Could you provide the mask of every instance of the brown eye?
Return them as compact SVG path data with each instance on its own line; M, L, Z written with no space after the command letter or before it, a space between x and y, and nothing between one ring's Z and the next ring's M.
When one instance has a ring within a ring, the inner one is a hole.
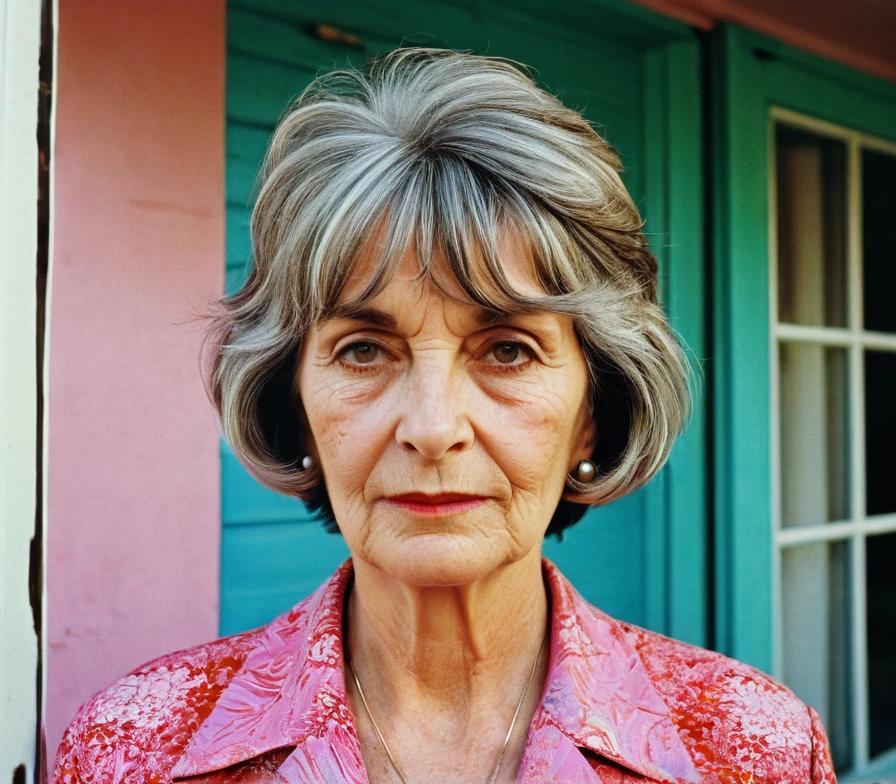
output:
M521 352L518 344L512 343L500 343L494 350L496 359L503 364L512 364L517 360Z
M377 345L369 342L357 342L348 346L341 352L341 356L346 360L354 364L369 364L376 360L380 350Z
M510 366L523 364L531 358L531 353L528 347L523 343L511 341L503 341L494 345L489 353L493 356L498 364Z

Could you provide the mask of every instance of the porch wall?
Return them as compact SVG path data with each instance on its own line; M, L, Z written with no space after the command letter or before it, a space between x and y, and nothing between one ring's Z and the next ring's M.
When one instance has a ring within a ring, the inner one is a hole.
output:
M50 300L46 572L47 633L46 740L51 762L62 731L79 705L112 679L149 658L217 636L220 532L218 440L215 419L199 382L198 355L202 324L193 318L224 286L224 1L128 3L59 1Z

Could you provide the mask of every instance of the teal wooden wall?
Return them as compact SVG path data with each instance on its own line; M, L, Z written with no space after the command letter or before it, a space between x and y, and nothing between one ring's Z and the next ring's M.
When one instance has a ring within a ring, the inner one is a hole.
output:
M698 360L703 356L703 214L700 145L700 86L697 44L689 28L615 1L551 8L534 0L513 3L437 0L422 2L290 2L286 0L231 0L228 7L227 70L227 288L233 292L244 278L249 251L248 216L256 173L274 124L288 102L320 71L353 63L403 42L467 49L508 56L536 67L540 82L591 119L624 156L624 180L646 216L652 244L661 261L664 294L673 323ZM559 543L550 539L544 548L589 600L618 617L699 643L706 643L706 522L703 387L697 387L694 422L679 443L668 466L650 486L607 507L594 510ZM263 623L313 590L348 553L339 535L326 534L298 502L259 487L222 445L222 512L221 632L225 634ZM315 36L314 25L324 22L359 37L360 45L328 43Z
M714 309L713 354L719 358L714 374L716 422L715 434L716 646L726 653L772 673L773 632L772 517L770 452L769 219L770 108L775 106L896 141L896 86L820 59L753 32L726 25L718 29L713 52L714 149L714 287L711 295Z

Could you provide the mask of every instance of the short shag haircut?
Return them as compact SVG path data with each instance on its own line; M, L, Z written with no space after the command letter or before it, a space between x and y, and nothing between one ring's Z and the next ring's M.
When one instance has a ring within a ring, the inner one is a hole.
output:
M369 249L374 232L382 237L371 281L354 304L360 306L383 288L409 246L415 248L421 275L433 281L433 258L440 257L470 301L498 314L544 309L570 315L589 367L591 410L596 422L595 479L584 484L571 477L546 533L559 535L592 505L605 504L644 484L662 467L689 414L689 364L657 300L657 264L642 231L644 222L621 180L619 155L580 114L537 85L522 65L506 59L442 49L401 48L376 59L365 68L334 71L317 77L285 111L272 137L259 176L257 198L251 215L252 266L242 290L221 300L210 331L208 385L226 437L239 459L265 486L304 499L332 531L338 531L319 467L301 470L307 442L304 414L296 388L297 363L304 333L330 314L362 250ZM543 296L523 296L508 283L498 253L499 238L506 230L519 234L529 247Z

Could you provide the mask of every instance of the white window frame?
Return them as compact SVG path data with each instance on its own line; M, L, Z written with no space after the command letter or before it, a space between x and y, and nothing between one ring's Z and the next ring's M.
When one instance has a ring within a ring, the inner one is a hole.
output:
M866 604L866 540L869 535L896 532L896 514L866 516L864 350L871 349L896 353L896 334L863 330L863 279L861 153L864 148L896 156L895 143L775 105L769 111L768 131L769 135L769 307L771 422L771 491L773 603L773 674L780 678L783 671L783 621L782 550L799 545L841 541L849 544L849 606L851 629L848 652L852 666L850 696L853 715L851 742L854 765L847 780L858 783L879 770L896 770L896 747L871 759L869 750ZM807 326L778 322L777 150L775 129L780 123L844 142L846 146L847 290L847 327ZM848 411L851 472L849 491L850 518L839 521L787 527L782 526L780 411L779 345L781 341L810 343L847 349L849 394Z

